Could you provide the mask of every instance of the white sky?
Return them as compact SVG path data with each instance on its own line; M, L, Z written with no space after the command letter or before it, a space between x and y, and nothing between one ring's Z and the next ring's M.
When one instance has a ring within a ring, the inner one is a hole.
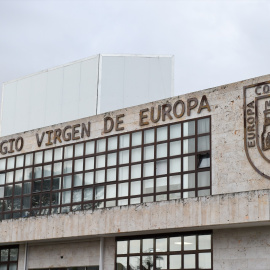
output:
M49 68L100 53L165 54L173 54L175 58L175 95L199 90L270 73L270 0L236 0L232 1L226 0L205 1L201 0L150 1L146 0L104 1L57 0L53 1L43 0L30 1L0 0L0 83L14 79Z

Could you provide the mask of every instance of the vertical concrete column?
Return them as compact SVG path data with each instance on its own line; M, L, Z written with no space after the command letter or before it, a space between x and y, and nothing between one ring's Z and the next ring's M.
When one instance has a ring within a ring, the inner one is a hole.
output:
M100 240L100 255L99 266L99 270L104 270L104 237L101 237Z
M27 270L28 268L28 243L26 243L25 246L24 263L24 270Z

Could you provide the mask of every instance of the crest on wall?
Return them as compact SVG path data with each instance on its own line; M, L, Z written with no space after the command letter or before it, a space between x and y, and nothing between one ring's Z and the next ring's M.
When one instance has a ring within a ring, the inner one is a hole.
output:
M267 178L270 179L270 81L262 83L244 87L243 91L244 105L244 131L245 149L247 157L249 161L252 166L258 173Z

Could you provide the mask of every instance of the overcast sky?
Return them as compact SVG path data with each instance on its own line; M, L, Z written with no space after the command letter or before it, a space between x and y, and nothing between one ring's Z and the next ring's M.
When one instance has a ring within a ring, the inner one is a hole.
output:
M154 1L143 0L103 1L58 0L53 1L43 0L30 1L0 0L0 83L14 79L49 68L100 53L165 54L171 54L175 56L175 95L204 89L270 73L270 1L256 0L220 0L206 1L202 0Z

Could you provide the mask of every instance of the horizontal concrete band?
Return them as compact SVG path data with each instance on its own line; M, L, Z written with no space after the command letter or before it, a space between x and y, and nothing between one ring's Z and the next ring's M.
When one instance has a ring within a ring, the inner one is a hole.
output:
M15 220L7 220L0 222L0 243L12 243L50 240L69 239L77 237L118 236L122 236L128 234L138 234L153 233L157 230L166 232L173 231L197 230L229 227L234 226L255 226L270 224L269 202L270 200L270 190L254 191L224 194L210 196L167 201L128 206L117 207L106 209L91 211L86 211L38 217L22 218Z

